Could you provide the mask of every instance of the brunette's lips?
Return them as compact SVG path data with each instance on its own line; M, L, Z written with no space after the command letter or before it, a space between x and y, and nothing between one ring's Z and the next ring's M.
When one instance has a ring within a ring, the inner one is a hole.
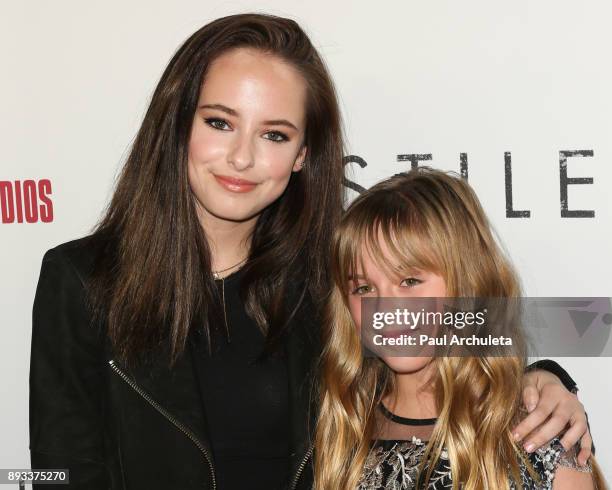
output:
M242 179L228 176L220 175L215 174L214 177L222 186L230 191L235 192L248 192L255 188L258 183Z

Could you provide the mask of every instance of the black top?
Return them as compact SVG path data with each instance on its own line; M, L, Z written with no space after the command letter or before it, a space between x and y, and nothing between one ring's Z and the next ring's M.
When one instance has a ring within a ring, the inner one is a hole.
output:
M224 297L227 325L217 325L211 329L211 353L205 356L200 373L204 384L203 396L217 476L219 490L250 489L278 489L287 483L289 467L289 402L287 368L282 356L269 357L264 360L258 360L264 345L264 336L252 319L248 317L244 305L239 296L239 286L243 271L239 271L217 282L221 298Z

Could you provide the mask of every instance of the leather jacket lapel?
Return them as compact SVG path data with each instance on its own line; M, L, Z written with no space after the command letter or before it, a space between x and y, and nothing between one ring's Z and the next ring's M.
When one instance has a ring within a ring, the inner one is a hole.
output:
M154 357L154 361L128 368L117 362L113 362L134 384L136 388L141 390L181 425L191 433L210 455L212 455L204 408L200 393L201 388L197 374L196 363L199 358L194 340L190 337L184 352L177 360L173 367L169 368L166 354L161 354Z
M291 444L290 473L292 479L296 478L298 472L302 471L311 446L316 420L316 367L319 354L318 331L312 330L320 328L317 322L305 321L304 315L300 315L294 326L287 336L285 342L287 357L287 364L289 383L290 411L291 428L290 439Z

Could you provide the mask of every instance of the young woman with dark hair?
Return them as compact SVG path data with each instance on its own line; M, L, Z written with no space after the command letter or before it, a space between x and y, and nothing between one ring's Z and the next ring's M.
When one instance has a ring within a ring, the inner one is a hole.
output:
M258 14L244 14L217 19L193 34L176 52L159 82L103 219L89 236L54 247L44 257L34 305L30 385L30 445L33 468L69 468L71 488L106 489L275 488L309 486L312 416L310 392L320 348L318 337L321 306L329 291L330 238L342 213L343 145L340 115L334 87L324 63L303 30L293 20ZM585 415L575 397L562 388L558 379L548 373L533 373L526 396L537 398L540 387L542 413L563 414L536 434L541 443L561 429L571 417L579 428ZM526 434L536 418L522 427Z

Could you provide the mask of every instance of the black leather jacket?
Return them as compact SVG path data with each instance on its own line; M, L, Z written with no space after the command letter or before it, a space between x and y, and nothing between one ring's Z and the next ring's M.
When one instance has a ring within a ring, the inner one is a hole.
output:
M44 256L34 304L30 380L30 448L32 469L69 469L70 488L92 490L113 489L180 490L216 488L214 461L209 442L198 376L201 344L194 334L189 338L188 348L170 370L163 352L153 362L129 370L116 361L106 337L92 325L90 312L86 306L84 284L93 266L94 246L88 237L63 244L48 251ZM286 487L293 489L310 488L312 482L310 434L313 426L313 412L310 406L314 364L319 354L318 329L304 317L286 338L290 404L291 478ZM51 490L55 485L43 485L40 489Z

